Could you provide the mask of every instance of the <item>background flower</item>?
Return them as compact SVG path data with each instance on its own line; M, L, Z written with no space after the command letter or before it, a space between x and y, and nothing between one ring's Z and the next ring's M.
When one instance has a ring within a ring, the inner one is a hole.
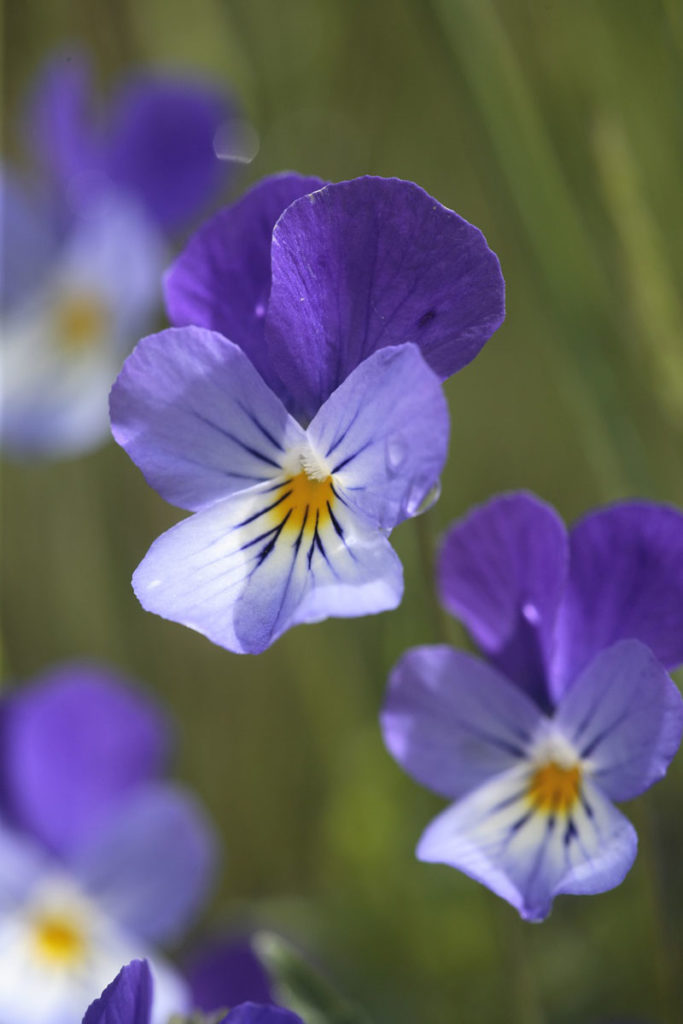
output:
M215 939L194 951L184 964L184 974L190 987L193 1007L208 1012L220 1007L226 1007L249 1001L265 1004L273 1002L272 985L266 970L254 952L251 943L246 939Z
M228 164L217 159L214 146L216 131L235 117L231 102L219 90L189 79L148 75L127 78L104 119L96 116L89 64L79 50L52 59L36 79L26 114L25 135L36 167L33 178L8 168L3 171L3 226L2 355L3 365L1 443L15 457L76 455L104 441L107 427L106 396L122 360L136 338L152 325L159 298L159 280L166 258L165 236L185 225L209 205L225 182Z
M83 1024L151 1024L154 983L147 962L138 960L132 962L122 969L101 995L89 1008L83 1020ZM218 1016L211 1016L218 1024L302 1024L301 1019L289 1011L273 1006L259 1005L251 1001L234 1006L219 1022Z
M0 864L0 1020L15 1024L66 1024L83 1011L122 959L152 950L155 944L178 940L198 911L212 877L216 851L212 830L195 799L176 784L162 780L169 747L167 726L156 707L110 671L90 665L65 665L5 699L2 708L2 734ZM164 1023L169 1014L188 1006L184 983L158 956L151 954L158 983L154 1020Z

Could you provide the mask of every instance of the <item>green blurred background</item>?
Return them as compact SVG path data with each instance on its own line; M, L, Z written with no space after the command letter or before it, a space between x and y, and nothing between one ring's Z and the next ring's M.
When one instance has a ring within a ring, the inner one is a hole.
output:
M91 51L103 86L138 65L197 71L236 90L261 139L260 153L235 183L234 194L267 173L287 167L337 180L368 172L410 178L480 227L500 257L508 288L508 320L473 364L446 385L452 412L451 450L440 501L421 522L403 524L393 538L407 570L402 608L389 615L296 628L259 658L233 656L187 630L142 612L129 587L130 574L156 535L178 519L114 445L79 461L3 466L2 578L5 679L22 679L56 661L82 655L111 661L166 700L178 724L178 774L202 794L224 837L227 864L205 926L267 924L293 937L327 967L343 992L366 1006L376 1023L594 1021L627 1016L664 1021L666 977L679 985L682 950L683 763L679 762L642 808L626 808L647 833L637 865L621 888L598 898L559 898L551 919L541 926L521 925L512 910L454 870L416 863L412 850L423 826L443 804L405 778L382 748L376 719L388 670L407 645L462 635L435 611L428 554L443 528L468 507L503 489L531 487L571 519L599 502L634 494L682 504L683 310L679 285L683 263L683 5L673 0L312 0L7 0L5 7L5 149L17 151L16 115L33 73L54 46L81 42ZM683 1020L669 1000L668 1020Z

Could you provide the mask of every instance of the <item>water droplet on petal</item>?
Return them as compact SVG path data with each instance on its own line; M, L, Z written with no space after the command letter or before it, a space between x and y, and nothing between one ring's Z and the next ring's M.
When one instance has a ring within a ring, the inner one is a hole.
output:
M404 440L396 435L388 439L386 443L386 463L388 471L392 474L396 474L400 469L404 462L407 454L407 446Z
M406 515L411 518L424 513L430 509L436 502L440 496L441 492L441 483L438 479L433 486L424 494L424 484L417 484L412 486L408 494L404 503L404 510Z
M258 302L254 309L254 315L258 318L264 318L266 311L266 305L262 302Z
M530 602L526 602L522 608L522 613L525 619L532 625L537 625L540 621L541 617L540 612L536 605Z
M215 155L221 160L244 164L251 163L259 151L259 138L253 127L246 121L238 117L234 117L227 120L219 126L215 133L213 142Z

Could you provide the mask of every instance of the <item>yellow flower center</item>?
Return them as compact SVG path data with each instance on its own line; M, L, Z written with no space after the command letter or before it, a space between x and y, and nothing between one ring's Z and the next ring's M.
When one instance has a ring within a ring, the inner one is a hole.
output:
M581 775L579 767L575 765L569 768L563 767L555 762L550 761L536 769L531 779L528 793L528 797L534 808L550 814L569 812L579 798Z
M278 524L282 524L284 531L298 535L314 534L316 529L321 527L332 519L331 509L335 499L332 479L330 475L322 479L314 479L302 471L283 483L276 493L277 503L272 510Z
M95 346L108 326L109 314L105 305L97 295L87 292L64 294L58 302L55 311L56 330L61 347L70 354L78 354Z
M77 922L65 915L57 913L48 913L43 916L37 917L34 923L34 939L35 949L40 959L54 966L63 967L71 966L81 960L84 954L86 945L85 938Z

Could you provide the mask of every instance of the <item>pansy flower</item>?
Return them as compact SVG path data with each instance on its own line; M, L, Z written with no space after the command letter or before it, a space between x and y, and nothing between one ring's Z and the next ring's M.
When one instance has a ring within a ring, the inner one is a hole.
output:
M45 245L54 249L54 258L39 285L25 292L4 310L1 341L2 383L0 390L0 443L7 453L19 457L57 457L78 454L104 441L108 431L107 394L136 333L147 326L158 304L158 280L163 268L165 248L156 229L137 205L120 194L108 193L99 196L72 216L67 234L59 244L43 237ZM28 241L27 220L15 225ZM40 216L27 204L23 205L27 218Z
M34 174L22 181L6 167L2 173L2 242L1 333L0 442L6 452L17 457L74 455L100 444L108 434L107 393L133 341L151 327L160 299L159 279L167 259L165 238L203 210L225 180L226 164L216 159L214 133L230 114L230 105L213 89L195 82L147 75L129 79L111 105L108 119L97 119L91 107L92 85L87 64L79 53L52 61L39 77L24 125L34 160Z
M140 71L124 77L106 104L98 111L92 101L95 92L90 65L84 53L77 50L51 57L37 75L27 107L24 128L27 144L46 185L63 205L79 206L95 193L112 188L136 200L155 224L166 234L184 229L217 199L231 169L230 163L216 158L216 137L219 130L239 123L234 99L224 90L198 78Z
M217 1007L231 1006L247 1001L265 1004L273 1002L273 988L269 975L253 948L249 938L215 938L194 951L184 964L183 973L189 985L193 1006L200 1011L210 1012Z
M440 645L409 650L393 670L381 719L386 746L404 769L423 784L455 802L426 828L416 851L419 859L452 865L492 889L530 920L543 920L559 893L592 894L620 884L634 860L638 840L633 827L612 803L634 798L663 776L681 741L683 702L667 671L683 661L683 516L672 508L643 502L618 504L587 515L568 533L553 509L528 493L502 496L475 510L447 533L439 561L439 583L443 605L465 624L486 660Z
M114 979L88 1009L81 1024L153 1024L153 1009L155 997L155 987L148 963L144 960L136 960L123 967ZM276 1006L246 1002L235 1006L226 1014L220 1013L200 1018L208 1024L304 1024L296 1014ZM178 1024L182 1020L176 1017Z
M320 180L287 174L267 179L200 229L166 277L166 300L174 328L142 340L127 361L113 389L110 403L114 436L165 500L194 513L157 539L134 575L134 589L144 608L195 629L231 651L261 652L290 626L334 616L362 615L395 607L402 597L402 567L386 537L402 520L416 514L436 484L446 456L449 417L439 381L468 364L503 319L503 284L498 262L479 231L410 182L370 177L325 186Z
M66 665L5 697L1 706L2 758L0 765L0 1021L15 1024L73 1024L118 969L134 956L151 955L157 982L154 1024L165 1024L172 1012L184 1010L190 1001L186 984L153 950L157 944L177 940L197 913L212 877L215 854L214 836L199 805L179 786L163 779L169 744L166 724L153 704L108 670L82 665Z

